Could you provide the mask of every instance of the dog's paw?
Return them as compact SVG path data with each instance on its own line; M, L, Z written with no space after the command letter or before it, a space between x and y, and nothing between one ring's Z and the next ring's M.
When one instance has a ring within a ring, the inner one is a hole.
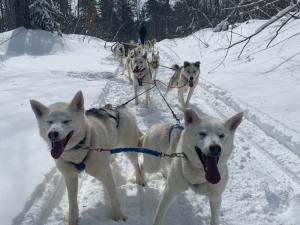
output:
M114 221L126 221L127 219L127 215L126 217L123 213L119 212L121 213L113 213L112 218Z

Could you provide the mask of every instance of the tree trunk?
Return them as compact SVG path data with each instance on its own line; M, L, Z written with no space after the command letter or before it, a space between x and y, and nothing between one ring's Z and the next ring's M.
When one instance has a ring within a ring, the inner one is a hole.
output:
M16 27L20 27L22 26L26 28L27 29L31 28L30 22L29 9L29 0L15 0L14 4L15 14L16 22L15 20Z

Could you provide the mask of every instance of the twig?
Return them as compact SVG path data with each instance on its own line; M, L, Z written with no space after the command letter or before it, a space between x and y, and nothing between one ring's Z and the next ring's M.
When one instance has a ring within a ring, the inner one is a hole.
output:
M278 65L273 68L269 70L264 72L264 74L266 74L272 72L277 69L284 64L292 59L298 55L300 55L300 52L297 52L297 53L291 56Z

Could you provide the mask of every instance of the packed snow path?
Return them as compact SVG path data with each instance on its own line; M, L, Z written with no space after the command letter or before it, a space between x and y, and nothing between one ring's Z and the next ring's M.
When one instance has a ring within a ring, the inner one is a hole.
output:
M245 118L236 135L235 148L230 164L230 181L224 194L222 207L221 224L259 224L263 225L274 224L297 225L290 219L292 215L282 215L295 201L299 201L300 169L298 156L280 141L267 134L264 130L249 118ZM138 187L134 182L133 169L124 156L120 155L113 164L113 170L123 208L129 220L118 223L132 225L151 224L159 198L164 186L164 179L158 174L148 177L147 187ZM29 224L33 225L46 224L50 225L59 224L65 224L68 204L63 181L59 172L53 170L46 177L44 183L38 186L24 210L16 220L14 224ZM84 225L91 224L108 225L117 223L109 219L109 209L105 192L101 184L95 179L82 173L80 181L79 201L80 213L80 224ZM197 197L189 190L178 197L168 212L166 224L187 225L209 224L209 214L208 201L202 197ZM75 79L106 79L107 82L103 89L99 91L99 96L95 101L94 105L102 105L106 103L118 104L128 99L132 95L133 89L125 77L121 76L122 67L117 67L115 72L107 71L106 76L98 76L90 72L71 72L67 74ZM214 90L219 89L201 78L201 82L192 99L192 104L210 114L223 118L228 118L236 112L233 106L226 101ZM153 90L151 94L151 104L149 108L144 108L143 102L137 107L133 103L129 104L135 113L141 129L145 131L152 124L164 121L174 122L170 113L157 92ZM177 106L176 90L167 97L178 114L183 117ZM161 49L163 63L169 65L171 60L167 61L166 58L172 59L176 55L171 52L167 54ZM159 78L166 81L172 72L162 68L159 73Z
M234 152L230 164L230 179L223 197L221 224L268 225L300 225L300 198L299 121L296 97L299 84L294 60L287 64L290 74L282 67L270 77L257 75L255 70L263 71L272 67L281 61L281 57L275 57L280 53L290 55L299 43L292 38L288 45L284 43L259 54L238 61L234 59L234 53L228 56L230 66L217 73L211 75L207 72L224 56L215 49L226 46L227 41L226 33L214 34L209 30L203 30L186 38L163 41L157 44L163 64L168 66L188 60L192 61L201 60L201 80L191 100L191 104L212 115L222 118L227 118L240 111L244 111L245 117L236 135ZM0 100L2 105L0 109L1 121L0 132L5 138L0 143L0 148L6 154L1 166L6 169L1 171L1 198L4 203L1 209L1 224L9 224L9 216L18 214L11 224L50 225L66 224L68 205L64 182L60 174L53 166L53 161L38 133L35 119L29 105L28 99L36 99L48 104L57 101L69 101L78 89L83 89L86 107L101 106L106 103L119 104L133 96L133 88L121 73L123 69L113 58L110 50L103 48L104 42L98 39L75 35L66 35L61 39L46 32L36 31L24 31L21 35L11 40L7 47L0 46L0 89L3 94ZM134 184L133 169L124 156L120 154L112 166L121 201L122 207L129 220L125 222L115 222L110 220L108 200L101 184L95 179L82 172L79 192L80 224L107 225L113 224L150 225L165 183L160 174L149 175L147 187L143 188ZM203 197L195 196L190 190L179 196L168 212L166 224L185 225L204 225L209 223L210 214L207 200ZM139 107L130 102L129 106L136 115L140 129L145 131L152 125L159 122L175 122L168 109L155 89L151 93L151 101L149 109L144 107L144 96ZM176 91L172 91L167 98L177 114L182 118L182 113L178 107ZM238 31L243 34L251 32L261 21L241 25ZM256 52L266 38L262 36L246 49L247 53ZM159 69L158 78L167 82L173 72L166 69ZM292 29L283 35L291 35L300 25L292 24ZM202 47L198 38L209 42L210 48ZM266 104L253 104L258 95ZM6 32L3 38L17 32ZM46 173L44 181L40 184L41 176ZM284 111L281 106L285 106L292 111ZM29 198L22 211L23 202ZM274 95L274 100L267 96ZM283 90L294 90L287 93Z

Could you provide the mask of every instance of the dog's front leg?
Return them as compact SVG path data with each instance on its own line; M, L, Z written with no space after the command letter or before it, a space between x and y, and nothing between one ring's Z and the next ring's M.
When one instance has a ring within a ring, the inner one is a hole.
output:
M146 94L146 108L148 108L150 99L150 95L149 90ZM149 88L150 88L150 87L149 86Z
M78 190L78 175L74 173L75 174L70 174L64 175L65 182L67 187L68 196L69 206L69 220L68 224L71 225L77 225L78 223L78 214L79 214L77 198Z
M121 220L126 221L127 217L122 213L119 200L118 195L111 171L109 164L107 170L103 171L99 171L95 174L92 175L96 177L96 178L100 180L108 193L111 202L112 218L113 220L117 221Z
M186 101L185 106L185 108L188 108L189 102L194 91L194 88L190 88L189 91Z
M137 84L134 84L134 94L136 98L135 99L135 104L138 105L139 103L138 98L137 94L138 96L138 89Z
M184 100L183 89L181 88L179 88L178 91L178 100L184 110L185 105L184 102Z
M209 224L214 225L219 225L219 218L221 203L221 195L218 196L213 198L209 198L209 200L211 211L211 223Z
M188 185L184 178L183 178L181 170L180 172L181 166L180 168L178 164L176 166L176 163L172 162L172 165L169 172L167 180L167 183L161 199L157 208L154 220L153 225L163 225L164 219L165 214L170 204L176 195L188 189Z

